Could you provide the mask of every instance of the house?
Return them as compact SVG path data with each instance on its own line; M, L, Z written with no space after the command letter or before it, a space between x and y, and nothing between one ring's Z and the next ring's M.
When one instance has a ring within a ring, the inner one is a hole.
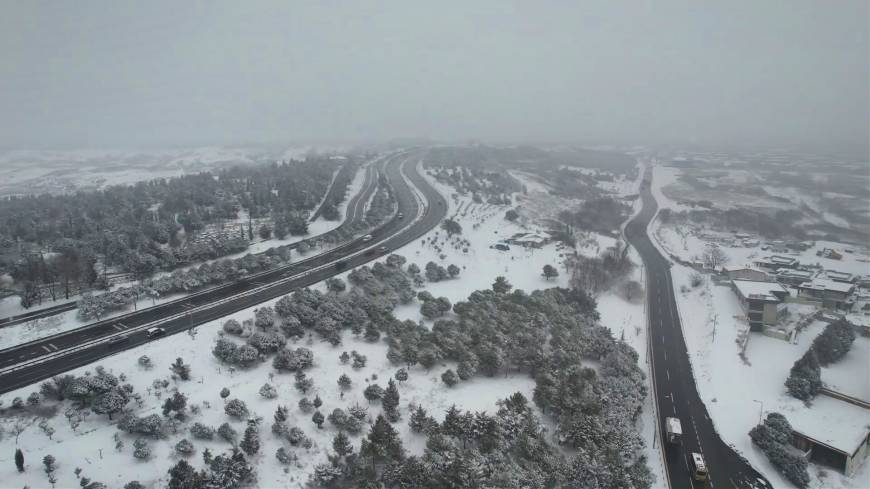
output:
M855 284L838 282L828 279L816 279L797 285L798 297L815 302L820 302L823 307L833 309L850 310L855 301L851 297L856 288Z
M540 248L549 242L549 238L531 233L518 233L504 240L506 243L521 246L528 248Z
M737 279L742 280L765 281L769 281L770 277L766 272L754 268L743 266L723 266L719 273L731 280Z
M796 258L777 255L772 255L770 256L761 258L755 261L754 265L763 269L767 269L775 271L785 268L795 269L800 264Z
M837 271L833 270L826 270L825 274L828 279L838 282L847 283L854 283L855 279L854 275L850 273Z
M800 450L809 461L834 468L841 471L848 476L852 476L864 463L870 449L870 430L867 423L868 412L866 408L824 395L819 395L814 400L811 408L797 409L788 413L787 418L792 427L792 445Z
M779 283L747 280L731 280L732 286L748 319L751 331L763 331L764 327L775 325L787 312L786 306L784 302L789 293L787 289Z
M815 272L811 270L797 269L782 269L776 275L776 279L778 282L793 286L797 286L810 280L815 276Z

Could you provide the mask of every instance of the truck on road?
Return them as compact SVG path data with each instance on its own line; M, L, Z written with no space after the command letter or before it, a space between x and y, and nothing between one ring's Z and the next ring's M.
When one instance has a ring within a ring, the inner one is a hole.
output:
M674 417L667 417L665 421L666 432L666 436L668 443L675 444L682 444L682 434L681 423L679 419Z

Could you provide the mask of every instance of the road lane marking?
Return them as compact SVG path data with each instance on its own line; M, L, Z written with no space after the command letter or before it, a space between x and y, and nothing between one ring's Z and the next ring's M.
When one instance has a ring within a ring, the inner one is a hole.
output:
M670 380L669 369L666 369L666 375L669 382Z
M120 322L118 322L117 325L121 327L123 329L127 329L128 327L128 326Z
M49 343L48 346L54 350L52 351L57 351L58 349L59 348L52 343Z
M46 352L51 353L52 351L51 349L44 345L41 345L41 346Z
M112 327L117 330L120 331L124 330L119 326L117 324L113 324Z

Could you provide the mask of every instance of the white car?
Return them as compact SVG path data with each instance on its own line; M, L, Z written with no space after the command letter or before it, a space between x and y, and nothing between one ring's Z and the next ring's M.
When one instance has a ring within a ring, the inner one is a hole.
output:
M362 241L364 242L368 242L372 240L373 239L372 235L369 234L362 237Z
M157 327L153 327L146 330L146 334L149 339L161 336L165 334L165 330L163 328Z

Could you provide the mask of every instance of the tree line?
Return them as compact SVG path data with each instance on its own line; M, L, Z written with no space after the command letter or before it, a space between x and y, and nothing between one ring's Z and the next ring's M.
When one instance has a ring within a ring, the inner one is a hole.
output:
M28 307L42 298L40 291L50 285L48 293L52 298L67 297L81 290L104 286L105 271L111 269L146 277L159 270L170 271L180 266L243 251L257 232L250 221L226 227L220 232L204 232L208 226L237 219L240 210L245 210L251 219L271 219L276 236L307 233L306 215L319 203L340 163L327 158L310 158L305 160L254 166L238 166L213 173L209 172L108 187L102 190L63 195L9 196L0 201L0 273L9 273L15 281L15 291L22 294L22 304ZM347 179L342 179L335 184L347 186Z

